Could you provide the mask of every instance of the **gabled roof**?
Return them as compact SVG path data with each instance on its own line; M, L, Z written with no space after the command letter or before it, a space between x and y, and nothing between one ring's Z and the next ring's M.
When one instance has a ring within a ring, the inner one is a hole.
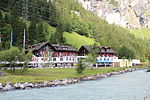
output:
M34 51L38 50L47 44L50 44L47 42L42 42L44 43L33 44L35 45L30 45L27 50L27 51L31 51L29 50Z
M71 46L68 46L56 44L51 44L51 45L55 51L70 51L77 52L79 50L77 50Z
M103 46L98 46L99 50L98 53L116 53L111 47ZM88 45L84 45L80 48L84 47L89 53L90 51L92 48L93 47ZM103 50L104 47L104 50L107 50L105 51L103 51Z
M29 50L34 51L36 51L40 49L47 44L49 44L52 48L54 51L71 51L75 52L79 51L77 50L71 46L68 46L56 44L50 44L47 42L42 42L44 43L33 44L35 45L30 45L28 49L25 51L31 51Z
M83 47L89 52L90 51L92 47L88 45L84 45L81 47Z

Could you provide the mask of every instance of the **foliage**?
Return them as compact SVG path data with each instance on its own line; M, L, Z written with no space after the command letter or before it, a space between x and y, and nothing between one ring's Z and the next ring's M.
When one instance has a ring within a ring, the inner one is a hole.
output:
M4 62L9 63L11 70L11 72L14 72L14 67L12 70L13 65L15 67L17 66L15 66L17 61L22 62L23 60L23 58L21 54L19 49L17 47L13 47L8 50L2 51L0 53L1 57L0 55L0 61Z
M144 28L136 29L132 29L130 30L132 34L133 34L138 38L140 38L144 40L150 40L150 36L149 32L150 34L150 29L145 27Z
M121 46L118 50L117 53L118 57L124 59L131 59L135 58L134 52L125 46Z
M50 2L47 2L47 0L30 0L29 2L28 19L26 19L22 18L22 11L20 10L22 7L22 2L19 0L4 0L0 3L0 7L4 11L0 11L0 30L3 36L2 38L2 42L0 48L2 50L7 49L9 48L10 36L10 31L13 30L13 46L18 46L16 47L22 48L23 40L23 30L26 29L27 36L26 39L27 46L32 44L41 42L46 41L53 43L68 44L78 48L82 45L86 45L85 44L89 45L94 43L94 41L101 44L102 45L113 47L113 49L117 50L121 45L123 45L127 47L135 53L136 53L136 58L142 59L146 59L148 58L148 54L150 47L149 30L145 29L139 34L137 33L142 30L134 31L138 34L133 35L132 32L127 29L117 26L113 24L111 25L93 13L84 9L77 1L73 0L50 0ZM107 2L109 2L116 5L118 3L114 0L110 0ZM76 33L78 34L74 34L74 32Z
M80 58L77 65L78 67L77 66L76 71L78 74L82 74L85 69L85 65L83 60L81 59Z
M118 1L114 0L105 0L114 6L115 7L119 6L118 5Z
M15 66L16 68L18 64L16 63L19 62L29 62L31 59L31 53L28 53L27 55L23 53L21 53L19 49L17 47L14 47L10 48L11 49L1 51L0 53L1 57L0 55L0 61L8 63L10 68L11 68L11 72L14 73L15 69ZM19 67L21 67L20 65Z
M96 43L95 42L92 46L92 49L90 50L90 54L89 52L87 59L86 57L86 62L90 64L92 64L92 68L94 63L95 65L96 63L96 61L98 49L97 47L98 47Z
M90 45L94 44L95 40L94 42L94 39L80 35L74 32L72 33L64 32L63 35L64 39L65 37L66 43L67 44L71 45L78 49L83 45Z

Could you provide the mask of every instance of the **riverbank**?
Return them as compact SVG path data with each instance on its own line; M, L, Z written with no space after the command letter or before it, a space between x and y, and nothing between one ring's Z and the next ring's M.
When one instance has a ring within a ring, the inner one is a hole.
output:
M62 85L74 84L81 81L95 80L98 79L105 78L115 75L122 74L128 72L137 71L135 70L145 69L141 67L137 68L136 67L134 68L119 68L114 67L110 68L104 68L92 69L88 69L91 71L97 74L88 73L88 71L84 73L87 73L83 75L75 75L77 76L72 78L66 77L68 78L60 79L52 80L40 82L31 82L28 80L25 81L27 82L17 82L15 83L7 82L4 84L0 83L0 91L7 91L19 89L27 89L36 88L49 87L64 86ZM63 74L61 72L59 76Z

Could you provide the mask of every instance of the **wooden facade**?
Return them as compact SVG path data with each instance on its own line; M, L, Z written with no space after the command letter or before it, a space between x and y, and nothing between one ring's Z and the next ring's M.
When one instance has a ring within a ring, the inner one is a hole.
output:
M45 42L41 43L28 46L30 47L25 51L32 51L35 56L38 57L46 57L44 56L49 57L55 57L70 56L76 56L78 51L72 47L71 46L67 46L55 44L49 44L48 42Z
M114 56L116 53L112 48L103 46L98 46L97 49L98 49L97 54L100 56ZM83 47L82 45L78 52L79 55L81 56L85 56L89 54L92 48L92 46L84 45Z

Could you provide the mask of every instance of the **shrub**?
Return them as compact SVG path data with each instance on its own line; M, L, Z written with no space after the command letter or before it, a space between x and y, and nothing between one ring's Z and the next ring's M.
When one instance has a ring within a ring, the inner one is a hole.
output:
M85 65L82 59L79 59L78 64L78 68L77 66L76 71L78 74L82 74L85 69Z

